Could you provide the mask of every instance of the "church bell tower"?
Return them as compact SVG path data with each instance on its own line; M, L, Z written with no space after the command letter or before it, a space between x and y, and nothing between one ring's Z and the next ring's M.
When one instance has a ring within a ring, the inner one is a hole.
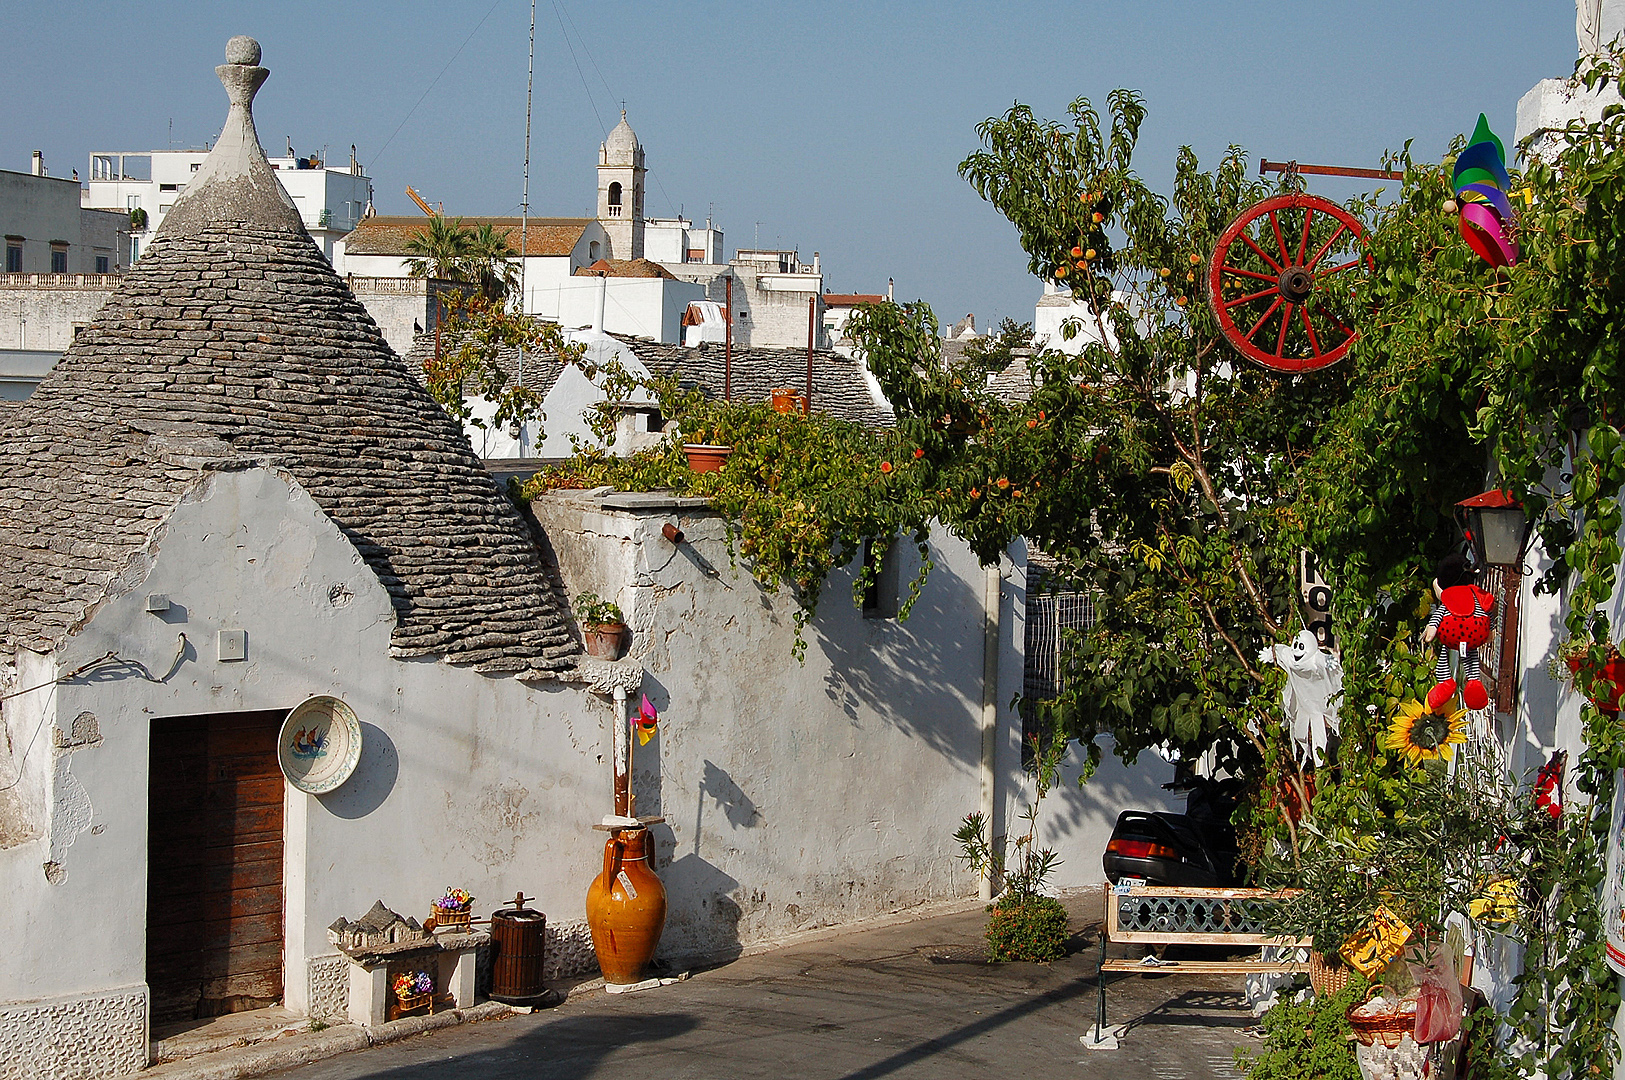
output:
M645 176L644 153L622 110L620 121L601 145L598 169L598 218L610 239L609 258L630 260L644 255L644 192Z

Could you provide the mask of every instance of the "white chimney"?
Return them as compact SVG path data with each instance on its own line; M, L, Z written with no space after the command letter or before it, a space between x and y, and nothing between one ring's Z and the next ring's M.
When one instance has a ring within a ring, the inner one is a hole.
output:
M890 301L893 299L894 283L893 279L889 278L888 281L887 300Z
M46 174L42 151L38 150L32 151L31 168L31 174L37 176L45 176Z
M813 256L812 270L814 274L820 273L820 257L819 252L814 251Z

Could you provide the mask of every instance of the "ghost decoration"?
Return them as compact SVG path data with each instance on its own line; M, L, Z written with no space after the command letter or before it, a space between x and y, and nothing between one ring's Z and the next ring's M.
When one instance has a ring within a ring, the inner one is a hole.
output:
M1278 664L1287 672L1287 683L1283 691L1283 706L1293 741L1307 753L1310 761L1314 762L1327 751L1329 735L1339 732L1336 709L1332 702L1342 691L1342 671L1340 661L1335 655L1322 651L1313 632L1304 630L1299 632L1291 644L1271 646L1259 654L1261 662Z

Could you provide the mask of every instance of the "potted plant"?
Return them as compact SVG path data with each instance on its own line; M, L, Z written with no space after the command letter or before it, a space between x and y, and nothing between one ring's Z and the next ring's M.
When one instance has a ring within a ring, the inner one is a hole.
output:
M588 592L579 595L576 600L576 611L583 635L584 646L589 655L601 659L614 660L621 656L630 637L621 609L613 603L602 599L595 593Z
M1625 695L1625 660L1614 643L1604 643L1599 647L1583 641L1570 641L1560 647L1558 657L1569 674L1565 678L1554 664L1553 676L1561 681L1568 681L1588 697L1600 711L1610 716L1617 715L1620 710L1621 697Z
M465 889L448 887L443 895L432 900L432 918L435 929L459 929L465 931L470 928L472 897Z
M1067 745L1064 739L1054 737L1047 749L1035 735L1032 740L1034 754L1030 769L1036 779L1035 795L1020 818L1028 825L1025 834L1010 840L1008 852L995 847L987 838L987 823L979 812L968 815L954 836L961 846L961 857L977 874L991 873L995 881L1003 880L1004 890L987 909L990 917L985 931L989 962L1016 961L1048 962L1064 958L1069 934L1067 912L1059 901L1042 893L1043 885L1060 861L1053 850L1036 847L1036 824L1040 803L1055 782Z
M695 441L683 443L682 448L691 471L698 473L714 472L719 471L726 460L733 451L732 445L708 440L716 435L707 429L702 428L695 433Z
M776 388L771 391L771 405L775 411L782 414L799 413L803 411L803 397L795 388Z

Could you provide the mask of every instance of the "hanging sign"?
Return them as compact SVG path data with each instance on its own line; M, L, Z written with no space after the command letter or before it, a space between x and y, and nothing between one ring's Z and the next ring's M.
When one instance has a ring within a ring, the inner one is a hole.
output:
M1306 548L1300 551L1300 598L1305 610L1305 627L1315 635L1317 644L1323 649L1330 651L1335 649L1336 642L1333 630L1330 590L1320 573L1317 556Z

